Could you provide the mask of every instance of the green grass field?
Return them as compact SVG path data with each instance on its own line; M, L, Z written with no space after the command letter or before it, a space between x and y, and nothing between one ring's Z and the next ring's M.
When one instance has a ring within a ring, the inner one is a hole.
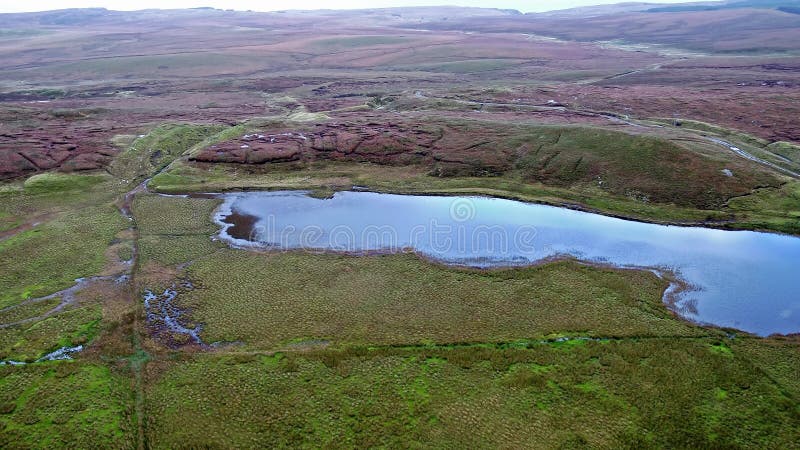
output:
M309 255L249 255L236 251L221 251L195 261L188 270L188 277L202 287L181 298L180 305L192 310L194 319L205 324L203 337L207 342L240 341L257 348L279 348L284 343L299 339L324 339L336 344L397 344L510 341L515 339L536 338L558 333L593 336L696 335L700 330L670 319L670 313L660 303L660 291L666 286L650 273L621 273L564 263L546 265L539 268L481 273L446 269L421 262L414 256L353 257Z
M1 194L3 207L9 215L22 219L26 217L41 217L41 223L15 234L0 242L0 307L10 306L29 298L38 297L72 286L76 278L96 275L102 271L107 262L105 252L117 234L126 228L127 224L119 214L113 202L120 191L118 185L108 177L92 176L45 176L37 175L28 180L22 189Z
M399 349L384 348L276 354L196 355L179 362L165 362L153 366L147 388L148 443L156 449L187 445L201 446L498 448L578 448L791 447L799 439L797 398L787 393L783 385L765 376L763 368L739 353L736 341L726 353L713 350L730 344L707 339L646 339L561 345L545 344L526 349L463 348Z
M115 160L111 169L112 173L126 182L141 181L145 178L154 174L180 156L190 147L221 131L225 127L210 125L172 124L164 124L157 127L145 136L137 139L120 155Z
M217 203L213 200L142 197L135 208L140 217L169 217L170 226L162 222L149 228L152 239L142 246L161 265L176 267L191 261L183 275L195 283L195 290L181 292L179 305L191 312L191 321L204 324L203 340L229 342L212 353L159 359L147 365L145 395L147 444L157 449L179 446L379 446L423 446L436 448L615 447L783 447L798 439L797 342L741 336L733 339L719 331L697 327L671 316L659 299L665 284L647 272L602 270L565 262L527 269L484 272L452 269L427 263L411 255L360 257L296 253L258 254L207 244L197 246L206 236L191 219L198 210L210 210ZM173 228L178 236L158 234ZM597 336L597 340L574 339L580 336Z
M132 140L107 174L39 175L0 188L0 222L10 235L0 242L0 322L33 321L0 329L0 360L32 361L62 346L86 345L76 360L0 367L0 445L4 448L390 447L471 448L686 448L789 448L800 438L800 372L796 338L761 338L693 325L671 314L660 299L667 282L646 271L610 269L561 260L536 267L487 271L452 268L425 261L412 254L360 256L302 253L262 253L231 249L210 237L217 230L210 218L220 200L139 193L131 205L133 221L124 220L117 208L126 192L156 173L151 186L169 192L246 188L317 189L320 194L356 184L382 191L455 194L478 193L554 203L567 202L649 220L696 221L736 214L738 227L791 227L797 184L761 189L712 210L639 200L577 182L565 169L581 154L588 163L620 160L636 149L621 146L613 150L588 145L599 135L548 130L530 140L543 143L508 173L498 177L433 177L419 167L320 162L304 166L235 171L231 166L199 167L179 159L185 152L246 130L181 124L156 127L148 136ZM214 348L174 347L146 323L141 295L145 289L162 290L181 280L191 280L193 288L180 288L175 304L185 325L202 325L201 339ZM78 293L78 302L37 321L60 301L22 302L72 286L74 278L118 272L122 261L136 255L132 284L99 283ZM653 173L645 163L660 160L646 145L640 158L609 171L621 180L629 173ZM544 168L538 157L557 153ZM667 182L664 189L682 189Z
M21 367L0 367L0 447L13 448L135 448L136 441L129 379L105 365L73 362L60 362Z

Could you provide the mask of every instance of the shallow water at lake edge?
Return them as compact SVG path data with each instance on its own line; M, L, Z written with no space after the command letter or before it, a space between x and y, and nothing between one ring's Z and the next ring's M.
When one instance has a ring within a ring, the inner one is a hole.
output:
M219 237L237 247L281 250L302 249L347 252L395 252L411 250L445 263L483 268L527 265L560 255L570 255L585 261L624 267L659 268L674 271L695 288L677 294L680 313L694 321L738 329L762 335L800 333L800 300L795 265L800 262L800 238L760 232L722 230L643 223L563 208L488 197L456 197L383 194L370 192L339 192L329 199L312 198L304 191L279 191L275 192L247 192L220 194L223 203L215 214L215 220L222 228ZM227 219L232 216L237 219L235 224Z

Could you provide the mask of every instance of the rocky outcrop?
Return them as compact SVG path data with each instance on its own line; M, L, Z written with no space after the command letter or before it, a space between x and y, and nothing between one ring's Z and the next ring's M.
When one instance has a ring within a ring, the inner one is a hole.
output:
M27 109L0 110L0 180L22 176L35 172L56 169L67 171L90 170L102 168L109 163L117 151L109 142L111 132L102 125L97 125L67 117L56 117L49 113Z
M436 171L492 174L508 169L510 149L502 143L503 136L495 130L474 128L468 129L455 129L448 126L375 122L359 123L331 123L319 124L310 129L301 130L291 129L245 135L241 137L209 146L192 157L192 161L212 163L264 164L324 160L342 160L392 165L428 164Z

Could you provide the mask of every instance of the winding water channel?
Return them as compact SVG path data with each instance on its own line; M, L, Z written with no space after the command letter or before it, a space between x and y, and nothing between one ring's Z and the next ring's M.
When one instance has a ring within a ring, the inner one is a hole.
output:
M349 252L353 253L415 251L429 258L450 264L483 268L529 265L550 258L567 255L589 262L673 272L692 287L676 293L676 310L695 322L735 328L761 335L800 333L800 278L797 271L800 260L800 238L776 234L661 225L631 221L557 207L494 198L396 195L367 192L340 192L328 199L312 198L302 191L220 193L224 201L215 214L215 221L222 227L219 237L237 248L284 250L303 248L311 250Z

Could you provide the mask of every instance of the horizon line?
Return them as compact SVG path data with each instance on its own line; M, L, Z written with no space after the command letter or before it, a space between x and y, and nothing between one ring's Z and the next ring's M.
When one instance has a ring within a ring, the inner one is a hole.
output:
M177 8L152 8L130 9L117 9L100 6L72 7L53 9L43 9L23 11L0 11L0 15L7 14L32 14L65 11L98 10L113 12L121 12L172 11L207 10L226 12L273 13L302 12L343 11L368 11L381 10L448 8L482 10L515 12L519 14L533 14L595 7L600 6L609 6L629 4L642 4L657 5L667 3L675 4L684 2L674 2L652 1L647 0L639 1L624 0L610 3L603 3L599 0L597 4L552 9L543 11L525 10L514 8L504 8L485 6L463 6L450 4L430 5L395 6L373 7L353 7L297 9L250 9L220 8L212 6L200 6ZM709 3L723 2L725 0L710 0ZM687 0L686 3L693 3L693 0Z

